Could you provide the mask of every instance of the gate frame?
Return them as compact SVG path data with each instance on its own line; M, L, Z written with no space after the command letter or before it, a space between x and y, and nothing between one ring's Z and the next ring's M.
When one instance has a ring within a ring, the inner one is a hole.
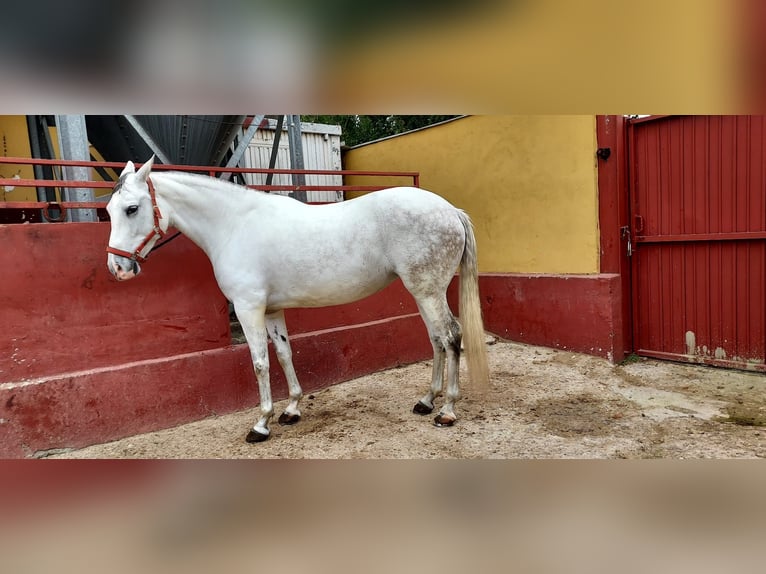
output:
M598 193L600 238L600 273L619 274L621 295L615 315L616 319L614 326L615 350L622 349L622 357L615 351L614 362L619 363L634 351L633 343L632 284L632 267L628 251L628 243L631 239L629 193L629 161L627 141L627 132L628 118L622 115L596 115L596 121Z

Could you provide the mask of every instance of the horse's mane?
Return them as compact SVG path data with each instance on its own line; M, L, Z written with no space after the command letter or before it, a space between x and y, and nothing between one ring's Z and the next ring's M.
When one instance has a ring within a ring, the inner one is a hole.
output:
M259 194L266 195L264 192L251 189L224 179L189 172L171 171L165 172L155 172L151 175L161 178L165 178L196 188L202 188L216 192L224 192L228 194Z

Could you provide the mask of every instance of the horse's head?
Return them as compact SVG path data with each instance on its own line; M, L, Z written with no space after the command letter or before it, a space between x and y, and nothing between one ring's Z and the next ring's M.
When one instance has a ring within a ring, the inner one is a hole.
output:
M133 162L128 161L113 189L112 195L107 207L111 222L111 230L107 252L107 268L120 281L133 278L140 273L139 261L143 261L154 244L164 233L160 228L160 215L149 176L153 163L154 155L136 172Z

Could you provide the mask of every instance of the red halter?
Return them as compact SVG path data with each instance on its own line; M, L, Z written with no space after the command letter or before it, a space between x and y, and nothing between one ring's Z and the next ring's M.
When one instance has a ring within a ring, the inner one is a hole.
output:
M154 222L152 231L148 234L134 251L130 252L122 250L109 246L106 248L106 252L128 258L134 261L137 260L141 262L145 261L148 256L144 257L140 253L152 239L164 237L165 233L160 226L161 213L157 204L154 186L150 178L147 178L147 182L151 199L153 211Z

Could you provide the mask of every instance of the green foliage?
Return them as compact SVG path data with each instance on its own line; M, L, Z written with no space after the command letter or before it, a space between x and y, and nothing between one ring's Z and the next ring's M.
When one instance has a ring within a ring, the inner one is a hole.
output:
M346 146L352 146L434 124L458 116L452 115L302 115L300 121L336 125L341 125L342 139Z
M638 355L634 353L630 353L632 354L627 355L620 364L623 365L627 365L637 363L642 361L644 359Z

